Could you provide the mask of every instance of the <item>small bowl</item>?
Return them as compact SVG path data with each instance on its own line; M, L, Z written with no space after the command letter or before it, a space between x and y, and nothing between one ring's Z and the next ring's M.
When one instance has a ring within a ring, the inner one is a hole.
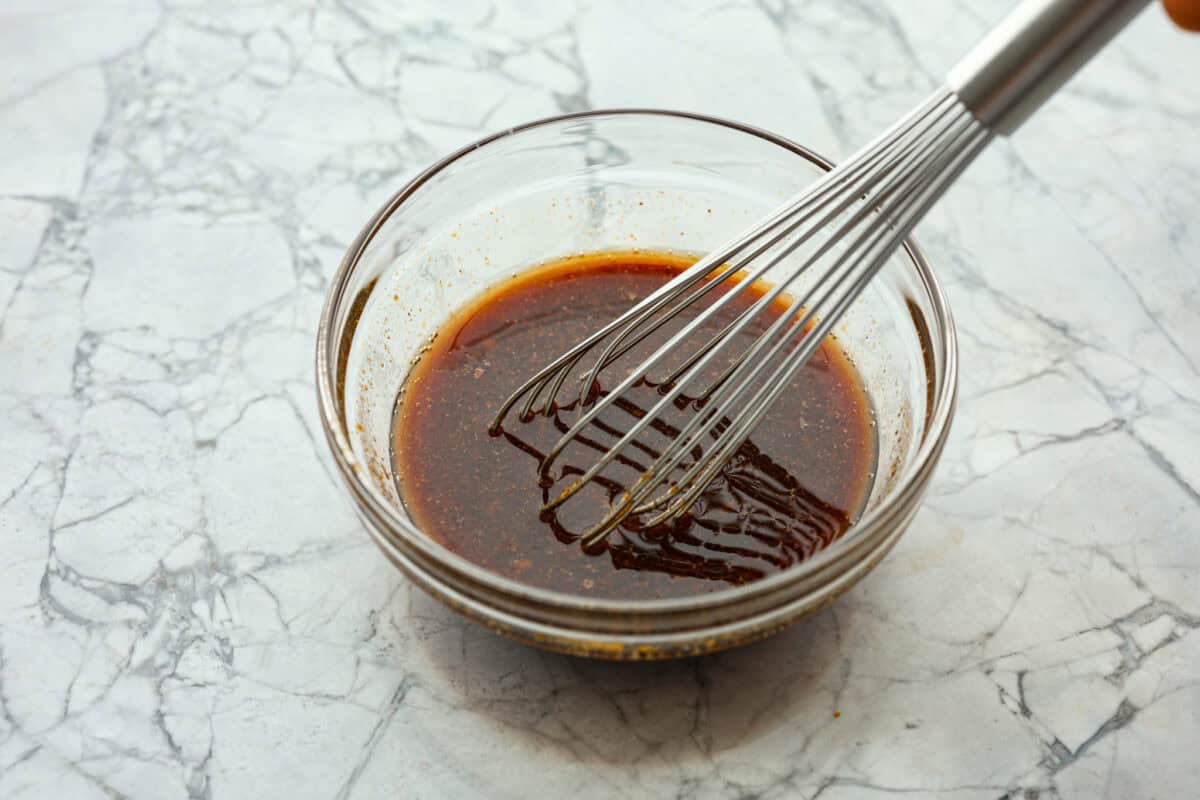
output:
M834 332L858 370L873 405L879 462L864 513L842 537L807 561L755 582L703 595L666 600L598 600L535 588L499 576L451 552L416 527L397 496L389 455L392 410L411 364L450 315L472 297L538 263L577 253L635 248L703 253L721 244L811 183L831 163L802 146L749 126L694 114L649 110L612 110L555 117L503 131L453 153L411 180L370 220L352 244L331 283L317 339L317 389L322 422L337 468L368 531L385 555L419 586L449 606L507 636L544 648L585 656L615 659L669 658L715 651L765 637L833 601L874 567L910 525L943 447L956 402L957 362L954 328L944 293L921 252L911 240L890 260Z

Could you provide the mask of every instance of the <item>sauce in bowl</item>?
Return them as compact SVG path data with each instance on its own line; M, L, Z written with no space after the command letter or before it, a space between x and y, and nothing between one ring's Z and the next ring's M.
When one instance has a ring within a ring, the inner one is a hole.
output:
M629 517L594 551L584 553L576 541L667 444L694 409L690 402L729 364L714 364L706 378L688 386L686 396L575 497L552 511L541 511L544 503L559 494L662 395L652 372L565 449L544 481L539 479L539 461L577 417L579 386L569 379L550 414L517 419L518 405L495 434L487 429L503 400L531 374L676 275L695 259L666 253L612 252L573 257L541 266L499 285L453 315L413 368L398 399L393 421L393 470L404 505L418 527L452 551L481 566L528 585L580 595L631 600L694 595L749 582L801 562L842 535L860 512L869 493L877 455L869 401L854 367L833 338L827 338L725 468L685 515L649 528ZM617 380L735 282L731 279L606 369L592 396ZM755 284L730 301L692 341L702 343L762 295L764 288ZM739 334L743 349L787 308L777 302ZM656 367L664 377L672 372L670 360ZM579 373L595 362L584 358ZM691 352L684 348L675 365Z

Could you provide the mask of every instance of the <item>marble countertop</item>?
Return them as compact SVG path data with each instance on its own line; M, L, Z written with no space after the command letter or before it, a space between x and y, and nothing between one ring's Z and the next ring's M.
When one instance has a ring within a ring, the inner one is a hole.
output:
M360 223L409 176L448 150L510 123L594 106L669 106L740 118L840 157L917 101L1008 4L1003 1L848 3L837 0L688 3L520 1L110 2L7 0L0 9L0 624L0 798L658 797L701 798L1178 798L1194 796L1200 773L1200 110L1200 40L1174 31L1154 6L1012 140L996 142L918 230L957 312L963 361L959 416L930 496L908 535L877 571L834 606L768 642L703 659L654 665L595 663L533 651L469 624L414 589L375 551L336 484L314 410L312 339L327 280Z

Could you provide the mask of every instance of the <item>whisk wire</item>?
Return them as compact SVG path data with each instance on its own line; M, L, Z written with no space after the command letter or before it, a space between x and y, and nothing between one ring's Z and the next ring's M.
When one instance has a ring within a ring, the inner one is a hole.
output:
M824 180L815 182L748 230L718 247L619 316L576 344L554 361L545 366L514 391L501 406L489 427L493 432L497 431L507 415L522 397L527 398L518 417L524 419L528 417L543 389L552 382L557 388L583 356L598 343L635 320L645 320L734 257L750 242L776 227L795 214L820 200L820 195L834 190L838 181L866 171L871 162L853 157L832 172L842 171L831 181L832 171ZM896 123L858 153L872 151L872 145L910 128L918 122L920 113L943 101L950 93L945 92L928 97L914 113ZM553 395L543 404L547 413L553 408ZM720 280L708 282L705 292L719 285ZM595 376L584 384L585 393ZM717 277L730 277L735 270Z
M580 537L585 548L595 545L628 515L658 511L643 524L653 525L686 512L763 417L769 407L818 348L838 320L924 212L987 139L987 132L948 90L943 88L857 153L749 231L721 246L537 373L505 401L492 425L494 431L523 396L521 418L528 418L544 391L543 412L549 415L566 380L593 347L608 340L581 383L578 415L542 459L538 471L544 479L565 448L593 425L616 440L576 476L562 492L546 501L545 511L563 504L614 462L630 464L621 452L632 445L653 460L629 487L611 500L606 515ZM622 431L601 422L601 415L669 355L676 354L740 295L812 241L811 250L770 287L670 371L656 402ZM739 334L782 297L789 300L788 308L727 364L704 390L689 399L694 412L659 453L649 454L638 440L737 339ZM686 322L609 390L588 403L601 372L687 308L736 276L736 282ZM795 300L787 294L802 277L826 260L830 262ZM670 477L691 456L680 477ZM589 437L587 447L599 451L601 446Z
M687 509L747 436L767 408L807 359L814 353L837 320L891 253L894 243L905 236L911 226L906 220L891 219L879 213L823 276L836 276L830 281L820 281L798 299L748 349L730 375L730 380L711 398L711 402L694 415L658 459L628 491L616 508L582 537L586 546L605 534L623 515L627 504L632 506L628 513L644 513L675 497L667 511L642 523L650 526ZM972 127L970 120L960 120L950 126L954 133L945 151L930 145L922 148L917 169L893 176L874 199L881 204L897 193L896 203L906 212L905 203L921 196L926 186L920 177L925 166L937 166L958 152L958 143ZM668 492L640 506L638 502L667 480L666 475L683 460L685 453L722 423L731 401L739 403L739 419L720 431L714 454L696 461L672 485ZM799 345L760 387L747 404L741 402L745 393L762 380L761 367L776 358L785 347L795 342L789 331L817 325L803 337ZM867 215L876 212L879 206L873 205L859 210L829 241L839 240ZM851 276L850 289L836 301L830 313L818 319L817 310L825 307ZM785 325L790 329L786 336L776 336ZM814 300L813 295L822 287L824 291ZM770 340L774 344L764 351ZM823 252L813 255L815 261Z
M760 265L736 287L686 325L605 397L596 402L588 412L584 413L541 463L543 476L573 436L593 421L615 397L620 396L665 355L672 352L709 318L715 314L738 293L775 266L860 199L863 186L842 179L835 169L824 183L825 188L849 188L839 202L833 203L819 221ZM932 126L948 127L947 115L954 107L953 99L943 95L924 105L918 113L934 110L933 114L896 126L896 138L877 143L876 150L850 160L848 164L872 164L880 161L889 170L902 159L911 157L915 149L920 157L934 149L938 137L908 136L915 128L919 134ZM707 365L755 316L790 288L792 283L836 244L840 237L834 236L826 239L809 258L757 301L728 328L726 337L715 342L665 394L646 417L652 417L662 412ZM695 440L711 431L721 417L718 413L723 396L688 422L677 441L674 459L661 459L655 465L665 470L672 469ZM546 506L551 508L562 503L610 462L613 455L634 440L648 424L642 419L570 487ZM778 318L748 351L750 357L760 352L766 344L784 325L795 322L793 313ZM656 485L650 480L660 471L652 469L630 489L630 497L635 501ZM901 178L891 173L889 178L876 193L875 203L885 202ZM875 205L861 207L842 227L843 232L849 231L868 214L874 213ZM828 273L835 273L855 250L851 246ZM743 356L734 368L740 370L755 363ZM625 514L623 503L614 510L616 517ZM812 291L799 302L808 304ZM819 191L812 194L819 197L824 193ZM917 121L925 123L917 129Z
M896 180L892 179L881 188L874 191L873 205L861 208L851 221L841 227L841 232L847 232L858 222L876 210L874 206L880 204L887 199L894 187ZM838 217L855 202L865 198L861 195L851 192L849 196L836 206L834 213L824 218L808 231L797 243L804 243L814 234L824 229L825 225ZM808 261L796 268L795 273L786 280L786 286L779 287L779 291L773 293L773 299L778 299L798 276L806 271L839 240L837 235L828 239L825 245L810 257ZM702 401L708 398L714 390L730 377L733 371L747 355L743 354L726 368L724 372L697 398ZM929 146L927 142L924 151L919 150L914 154L913 150L904 148L894 151L892 159L920 156L927 152ZM736 320L698 352L716 344L716 339L734 334ZM938 120L952 109L952 105L948 104L937 115ZM682 370L677 371L667 378L667 382L673 382ZM915 148L918 140L911 140L906 147ZM769 262L768 268L774 268L779 261ZM885 170L894 165L894 161L881 168ZM830 271L834 271L842 264L840 260ZM789 320L788 315L782 315L779 320ZM749 309L743 314L748 314L758 309Z
M902 119L861 150L862 158L853 157L829 173L826 180L815 182L782 207L775 216L779 219L780 229L757 246L728 264L718 263L708 271L720 270L716 279L705 283L680 305L686 306L698 300L730 277L736 276L747 264L765 253L794 232L820 210L823 196L835 194L849 182L865 178L873 164L888 155L889 147L872 149L873 144L906 134L919 122L919 115L939 105L944 106L943 112L951 107L946 101L950 95L934 93L909 116ZM618 350L627 337L671 301L665 299L637 314L605 349L584 381L581 393L581 402L602 370L669 321L671 316L666 315L647 326L632 340ZM751 284L778 262L772 262L744 278L735 294ZM747 245L756 240L759 235L751 231L739 238ZM842 210L852 202L856 193L852 191ZM826 219L833 219L838 212L826 214ZM553 401L553 392L546 402L548 407ZM689 364L677 369L676 373L682 372ZM801 241L816 231L814 227ZM720 338L726 331L722 331L715 338Z
M592 423L615 399L627 391L668 354L673 353L696 331L747 288L790 255L860 198L863 188L854 183L843 200L825 213L819 222L763 262L729 291L687 323L649 356L633 371L583 413L546 455L540 468L540 475L547 476L550 467L575 435ZM648 424L648 419L661 413L704 368L751 320L783 294L800 275L836 243L836 237L831 237L819 247L818 251L755 302L729 326L727 336L692 364L687 373L673 383L658 403L613 446L615 452L634 441ZM557 507L601 471L612 458L607 456L595 464L561 494L546 505L547 510ZM825 193L845 186L845 180L835 167L809 195L819 197ZM952 98L936 96L920 107L919 112L943 106L932 118L936 123L954 106ZM849 160L847 169L852 170L862 163L874 163L880 154L872 152ZM900 137L910 132L914 125L905 120L893 127ZM889 151L894 141L877 141L882 152ZM585 383L585 389L591 385L600 370L594 369ZM771 329L774 333L787 318L782 316ZM861 219L870 209L859 209L855 220ZM681 306L658 322L669 319L685 306ZM772 244L783 239L785 235L775 235ZM767 251L768 247L756 248L755 254ZM725 278L735 270L730 269L721 274ZM603 363L603 354L597 363Z
M944 168L946 173L932 184L919 187L913 207L905 211L905 218L894 225L894 232L885 239L881 238L864 260L868 265L855 280L849 290L805 337L801 346L791 353L744 406L737 420L722 435L718 448L706 459L697 461L678 481L677 485L688 487L686 491L676 494L675 499L663 513L644 521L643 525L652 526L685 512L716 475L725 462L744 442L805 361L809 358L840 317L892 253L892 243L903 238L961 170L968 164L987 141L986 133L974 131L965 134L965 147L954 156ZM633 509L633 513L640 513L655 506L648 504ZM591 538L585 537L585 546L592 543Z
M886 236L893 222L878 214L870 226L860 234L828 271L826 275L836 275L831 284L820 281L813 285L806 294L793 302L787 311L776 319L764 334L749 347L718 381L724 388L711 398L711 406L718 409L729 396L738 396L758 379L757 365L776 358L784 347L793 342L790 331L797 329L802 333L816 321L816 312L854 273L858 260L847 271L841 269L867 240L872 240L864 246L870 248ZM690 421L698 428L693 431L686 427L676 441L682 449L689 444L688 436L699 438L710 432L720 418L714 411L707 414L699 414ZM885 184L875 199L879 204L889 199L894 192L906 190L905 175L896 175ZM859 210L826 244L831 244L839 240L842 234L849 235L855 225L868 215L877 212L873 205ZM807 360L823 340L824 335L818 330L805 335L802 346L809 349L795 356L798 361ZM690 472L680 479L680 484L687 484L694 474ZM812 256L808 265L825 253L823 248ZM822 286L827 289L815 302L813 296ZM785 325L790 329L784 337L776 336ZM741 376L747 376L739 383L721 383L728 378L731 382ZM773 339L775 343L766 353L762 352L766 344ZM931 147L918 155L924 158ZM675 465L669 462L664 467L670 469ZM647 505L634 510L647 510Z

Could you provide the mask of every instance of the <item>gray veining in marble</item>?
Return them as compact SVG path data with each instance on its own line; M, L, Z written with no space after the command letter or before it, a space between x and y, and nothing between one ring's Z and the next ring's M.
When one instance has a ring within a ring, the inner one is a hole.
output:
M991 148L918 231L952 298L961 332L963 371L959 417L930 497L909 535L872 576L833 607L770 642L681 663L614 665L547 655L494 637L418 593L375 552L335 485L314 412L311 360L315 321L329 274L360 223L407 177L447 150L512 122L595 106L662 105L730 116L786 134L838 157L921 98L1007 3L807 0L695 3L524 0L248 2L7 0L0 9L0 766L0 798L669 797L686 798L1178 798L1195 796L1200 774L1200 178L1200 40L1177 33L1154 7L1014 139Z

